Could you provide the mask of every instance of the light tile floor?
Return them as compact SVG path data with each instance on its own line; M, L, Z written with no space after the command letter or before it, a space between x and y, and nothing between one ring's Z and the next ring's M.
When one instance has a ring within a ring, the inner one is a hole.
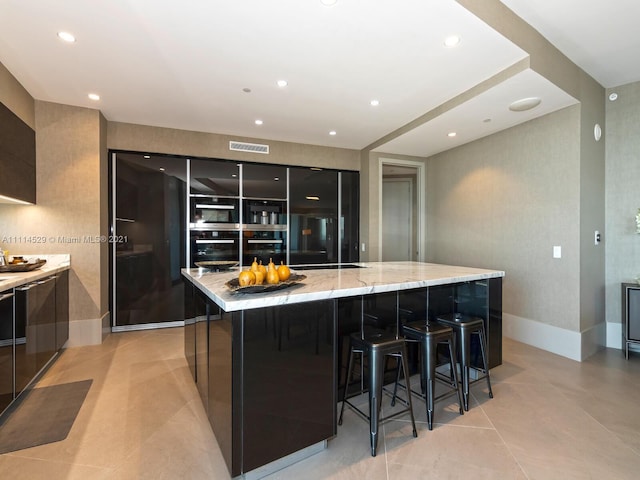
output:
M638 479L640 470L640 354L635 354L627 362L618 350L603 350L581 364L507 339L504 340L504 364L492 370L494 398L489 400L483 384L474 385L470 411L459 417L454 398L437 404L434 429L428 432L423 402L415 400L419 438L412 438L410 424L405 417L385 423L377 457L370 457L367 424L348 409L336 438L330 441L326 450L272 475L271 479L488 479ZM102 345L67 349L38 383L42 386L93 378L93 384L67 440L0 455L0 479L229 479L228 472L210 428L183 355L183 329L170 329L112 334Z

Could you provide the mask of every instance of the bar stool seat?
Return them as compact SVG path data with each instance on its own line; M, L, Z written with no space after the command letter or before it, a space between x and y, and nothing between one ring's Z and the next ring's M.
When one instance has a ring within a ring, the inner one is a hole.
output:
M453 328L434 322L426 323L423 320L402 325L402 333L407 341L420 343L420 366L422 393L411 391L425 399L428 424L428 429L432 430L435 401L451 395L455 393L458 397L459 411L462 416L464 412L462 395L458 380L456 361L456 351L453 332ZM446 377L436 372L437 362L437 346L442 343L447 344L450 362L450 376ZM436 379L450 387L451 391L435 396L435 387Z
M464 408L467 412L469 408L469 388L470 384L481 380L482 378L470 382L470 370L471 368L484 374L486 380L490 398L493 398L486 349L486 337L483 319L458 313L437 316L436 321L444 325L452 328L456 337L456 346L460 354L461 362L462 384ZM478 335L483 367L474 366L470 366L471 348L471 335Z
M392 418L408 412L410 415L413 428L413 436L417 438L417 433L411 400L411 394L407 394L407 400L399 399L407 408L396 412L383 418L380 417L382 396L384 391L384 369L387 356L395 356L398 360L398 370L401 365L405 379L407 392L411 392L405 340L387 332L366 331L362 333L354 333L350 335L350 353L348 365L346 382L341 410L338 422L341 426L345 405L347 405L370 424L370 433L371 455L376 456L378 437L378 426L383 422ZM361 392L348 396L348 389L352 374L355 354L361 354L361 361L364 366L364 359L368 358L367 376L368 382L368 399L369 411L368 415L348 400L363 393Z

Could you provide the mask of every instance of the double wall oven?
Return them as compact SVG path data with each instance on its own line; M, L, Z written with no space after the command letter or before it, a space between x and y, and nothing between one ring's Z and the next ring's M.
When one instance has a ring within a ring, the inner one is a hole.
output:
M190 198L190 222L189 226L191 247L191 263L193 267L204 262L210 262L225 261L230 262L238 260L240 252L240 211L238 198L219 197L203 194L192 194Z

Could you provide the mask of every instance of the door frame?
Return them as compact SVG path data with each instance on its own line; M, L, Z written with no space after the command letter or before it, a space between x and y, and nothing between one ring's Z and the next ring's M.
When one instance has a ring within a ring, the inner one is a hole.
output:
M383 212L382 208L383 168L386 165L391 165L407 167L411 167L416 169L416 183L417 211L416 226L417 236L415 244L418 250L417 258L419 262L424 262L426 257L426 194L425 190L426 182L426 164L423 162L409 160L380 157L378 168L379 173L378 178L378 217L379 221L378 236L378 261L382 261L382 251L383 237L382 232Z

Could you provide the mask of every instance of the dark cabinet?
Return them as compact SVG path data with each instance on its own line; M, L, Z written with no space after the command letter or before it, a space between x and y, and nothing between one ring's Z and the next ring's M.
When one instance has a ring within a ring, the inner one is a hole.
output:
M0 292L0 414L4 411L13 400L13 383L14 379L13 364L14 333L13 316L13 290Z
M630 345L640 345L640 284L634 283L622 283L622 344L625 356L628 360Z
M2 195L36 204L36 163L35 132L8 108L0 102L0 169L3 173L0 177L0 195Z
M55 349L57 351L63 348L69 337L69 278L68 269L57 274L55 278L55 338L56 344Z

